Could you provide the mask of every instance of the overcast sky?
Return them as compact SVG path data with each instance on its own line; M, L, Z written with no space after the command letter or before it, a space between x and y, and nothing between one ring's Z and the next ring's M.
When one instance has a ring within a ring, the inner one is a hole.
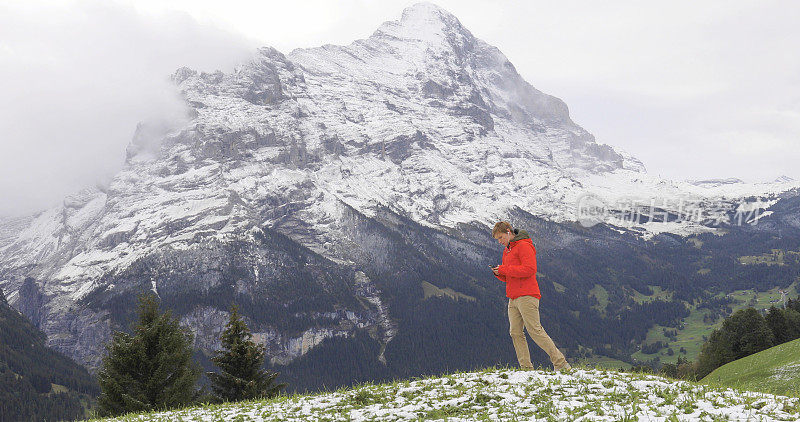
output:
M800 1L681 1L659 2L623 1L443 1L434 2L456 15L474 35L500 48L532 86L566 101L574 121L595 135L597 141L624 149L643 161L649 172L673 179L736 177L749 181L767 181L784 174L800 180L800 21ZM177 67L229 71L259 46L270 45L288 54L293 48L346 43L369 36L383 21L397 19L409 1L245 1L164 0L57 2L0 0L0 205L0 215L24 214L57 203L68 193L109 178L121 167L126 148L138 121L163 116L180 116L183 108L166 79Z

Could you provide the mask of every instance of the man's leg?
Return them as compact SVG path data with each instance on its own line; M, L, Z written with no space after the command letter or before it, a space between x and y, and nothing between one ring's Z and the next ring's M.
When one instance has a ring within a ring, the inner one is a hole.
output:
M523 330L523 318L519 310L516 306L514 299L509 299L508 310L508 314L510 326L510 333L520 367L524 369L532 369L533 367L530 358L529 349Z
M563 354L558 349L550 337L545 331L540 322L539 311L539 299L532 296L522 296L517 299L517 307L521 315L528 333L537 345L547 353L555 370L567 369L571 369Z

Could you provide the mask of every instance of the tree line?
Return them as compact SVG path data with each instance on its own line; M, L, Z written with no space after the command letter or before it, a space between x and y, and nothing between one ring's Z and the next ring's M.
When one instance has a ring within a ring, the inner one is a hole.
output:
M45 335L23 315L9 305L0 288L0 422L28 420L45 421L78 419L85 417L86 411L83 404L99 393L99 387L88 371L64 355L47 346Z
M139 295L138 318L132 325L130 333L118 331L113 333L111 341L106 345L107 352L103 359L98 375L101 392L93 413L98 417L117 416L133 412L159 411L184 407L191 405L226 402L275 397L287 384L274 382L278 373L263 369L266 353L264 347L252 341L252 333L240 316L236 305L232 306L228 323L221 336L222 348L211 357L212 362L219 368L219 372L207 372L211 384L211 391L197 385L202 371L192 357L193 334L179 324L178 319L172 316L170 311L159 311L159 299L153 293L149 292Z

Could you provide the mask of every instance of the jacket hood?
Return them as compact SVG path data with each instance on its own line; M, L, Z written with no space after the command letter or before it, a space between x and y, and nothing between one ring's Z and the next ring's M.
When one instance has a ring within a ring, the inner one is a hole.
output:
M525 239L530 239L530 237L527 231L525 230L514 229L515 237L511 239L512 240L508 243L514 242L518 240Z
M515 235L509 242L507 246L509 250L515 242L521 240L526 240L532 244L533 244L532 240L527 231L525 230L514 229L513 231Z

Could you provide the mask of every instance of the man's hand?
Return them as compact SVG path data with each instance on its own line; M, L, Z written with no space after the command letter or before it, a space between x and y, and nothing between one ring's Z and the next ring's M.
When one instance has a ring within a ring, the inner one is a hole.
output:
M499 274L499 265L497 266L492 267L492 272L493 270L494 275L498 276Z

